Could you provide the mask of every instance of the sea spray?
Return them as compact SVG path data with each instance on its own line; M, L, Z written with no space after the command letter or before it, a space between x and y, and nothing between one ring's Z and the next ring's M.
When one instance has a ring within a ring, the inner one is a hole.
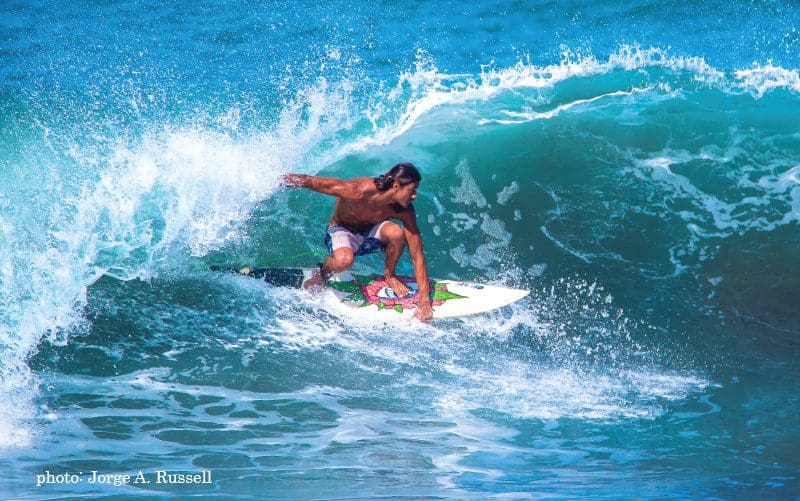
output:
M87 288L105 274L124 280L153 278L191 255L199 256L228 242L255 204L280 188L280 174L301 165L315 165L336 158L335 135L349 122L348 96L339 89L331 89L322 81L318 87L300 92L296 101L287 102L275 127L245 136L202 126L154 125L139 136L134 126L129 136L96 137L108 124L94 124L99 128L74 136L61 136L47 128L27 149L43 148L36 156L46 160L52 174L35 188L42 196L26 197L26 191L7 190L4 206L22 208L3 215L19 217L3 220L2 312L3 378L10 397L33 385L24 360L33 353L42 338L61 344L83 323ZM22 180L43 166L31 161L16 165L16 171ZM76 167L59 173L58 162ZM19 126L45 127L38 120ZM85 172L87 177L73 176L74 172Z

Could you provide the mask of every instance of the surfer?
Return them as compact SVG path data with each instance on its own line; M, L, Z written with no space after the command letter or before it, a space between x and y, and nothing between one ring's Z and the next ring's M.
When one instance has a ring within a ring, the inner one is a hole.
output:
M361 177L345 180L298 174L288 174L283 177L284 184L289 187L301 187L336 197L334 210L328 225L325 241L330 254L320 266L320 270L303 284L305 288L322 286L331 274L347 270L353 265L355 257L380 250L385 251L385 264L384 275L388 284L399 298L409 294L409 289L395 274L396 265L407 244L412 261L416 282L419 288L418 303L414 316L421 321L429 321L432 317L427 268L423 252L422 241L412 203L416 197L421 175L412 163L399 163L384 174L374 178ZM395 223L392 219L400 221L402 226Z

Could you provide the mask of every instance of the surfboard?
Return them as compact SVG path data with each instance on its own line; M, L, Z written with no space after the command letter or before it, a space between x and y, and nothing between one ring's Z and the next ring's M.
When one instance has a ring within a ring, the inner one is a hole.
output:
M384 312L386 316L397 315L412 316L417 305L419 288L414 277L398 276L399 279L409 287L409 293L403 297L398 297L381 274L362 275L344 272L332 275L326 282L320 293L335 297L343 305L355 310ZM431 279L429 283L430 296L435 318L443 318L467 316L491 311L517 302L529 294L529 290L509 288L502 286L464 281ZM302 288L303 282L311 277L316 269L289 268L251 267L237 268L211 266L212 271L221 271L234 273L261 280L272 285L283 287Z

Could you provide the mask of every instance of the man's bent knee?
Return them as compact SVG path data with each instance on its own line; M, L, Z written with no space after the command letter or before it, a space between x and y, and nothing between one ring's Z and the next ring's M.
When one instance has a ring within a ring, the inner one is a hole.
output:
M354 264L354 253L349 249L336 249L331 256L331 264L334 272L340 272L348 269Z
M401 244L405 243L405 235L402 228L397 224L390 221L383 225L380 230L380 239L383 243L388 244L390 243Z

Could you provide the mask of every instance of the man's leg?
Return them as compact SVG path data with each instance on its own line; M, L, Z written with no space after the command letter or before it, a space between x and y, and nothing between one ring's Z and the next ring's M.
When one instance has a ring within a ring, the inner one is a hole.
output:
M354 262L356 249L358 249L359 243L355 236L347 229L340 227L328 227L325 241L330 255L325 258L319 271L315 270L311 277L303 283L303 288L315 288L323 286L326 280L331 274L343 271L349 269Z
M405 235L402 228L396 223L389 221L382 225L379 232L379 239L386 245L385 254L385 267L384 274L387 280L388 285L392 288L398 297L404 297L409 291L408 287L398 279L396 278L395 273L396 266L405 248Z
M323 262L321 273L314 273L303 285L304 288L312 288L322 286L325 282L325 278L332 274L347 270L353 265L355 254L352 249L345 247L334 249L332 254L326 258Z
M323 271L326 275L341 272L347 270L352 267L355 258L355 254L353 250L347 247L343 247L334 250L332 255L328 256L323 264Z

